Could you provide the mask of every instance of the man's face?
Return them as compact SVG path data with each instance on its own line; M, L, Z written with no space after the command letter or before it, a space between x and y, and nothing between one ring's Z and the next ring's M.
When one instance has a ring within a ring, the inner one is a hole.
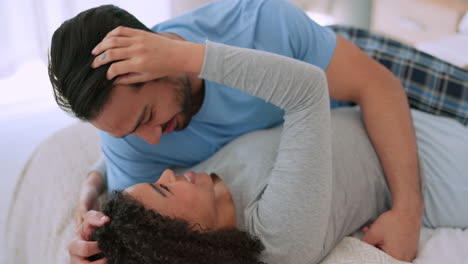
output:
M186 74L179 74L155 80L145 83L137 90L135 86L125 85L116 85L112 90L109 100L104 106L101 112L91 123L97 128L106 132L115 137L123 137L132 134L140 137L150 144L158 144L160 141L161 134L167 134L177 130L182 130L189 124L192 114L192 92L189 79Z

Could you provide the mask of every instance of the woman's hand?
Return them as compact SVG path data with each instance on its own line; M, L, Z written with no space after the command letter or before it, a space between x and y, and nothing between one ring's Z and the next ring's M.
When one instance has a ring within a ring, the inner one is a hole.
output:
M152 32L119 26L107 34L105 38L93 49L92 54L97 55L91 66L96 68L105 64L112 62L106 76L110 80L116 77L116 84L128 84L148 81L163 77L176 72L196 72L198 67L198 73L203 63L204 45L195 44L190 42L171 39ZM201 52L199 46L203 46Z
M84 217L84 220L78 229L75 236L71 242L68 247L70 258L70 264L83 264L88 263L103 264L107 264L107 259L104 258L93 262L89 262L88 258L97 254L101 253L101 252L96 241L89 241L94 230L98 227L102 226L111 220L106 216L100 212L94 211L88 211Z
M132 81L135 82L142 82L151 80L165 76L174 71L174 51L177 41L147 31L119 26L107 34L105 38L93 49L92 54L98 55L92 63L92 67L96 68L108 63L113 62L108 71L106 77L110 80L117 76L127 74L124 82Z

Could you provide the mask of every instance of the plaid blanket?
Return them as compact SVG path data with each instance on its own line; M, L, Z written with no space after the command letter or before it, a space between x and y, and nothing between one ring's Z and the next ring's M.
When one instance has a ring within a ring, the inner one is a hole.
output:
M370 56L385 66L398 78L406 90L411 108L413 108L433 114L454 118L466 126L468 125L468 70L456 66L418 50L412 47L386 37L350 26L334 25L329 27L336 33L352 42L359 47Z

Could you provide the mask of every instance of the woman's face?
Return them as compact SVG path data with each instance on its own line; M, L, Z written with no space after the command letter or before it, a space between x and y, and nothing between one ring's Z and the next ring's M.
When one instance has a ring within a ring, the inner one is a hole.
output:
M183 175L175 175L173 171L169 170L165 170L158 181L153 183L145 183L134 185L124 190L126 192L141 202L146 208L151 209L163 215L180 218L184 219L193 224L198 224L204 230L213 230L221 228L235 227L235 213L234 206L231 195L227 187L221 179L213 174L211 176L205 173L198 173L190 172Z

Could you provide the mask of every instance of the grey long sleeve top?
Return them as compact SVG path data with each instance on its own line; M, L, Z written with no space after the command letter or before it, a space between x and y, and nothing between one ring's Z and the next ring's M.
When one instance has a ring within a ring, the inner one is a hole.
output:
M277 154L272 170L260 175L237 175L235 179L229 178L225 180L233 194L237 213L238 225L259 236L266 247L262 257L267 263L314 263L323 258L328 223L330 219L332 196L332 163L329 97L325 73L320 68L306 63L270 53L227 46L207 41L204 62L200 77L212 81L238 89L274 104L285 110L284 123Z

